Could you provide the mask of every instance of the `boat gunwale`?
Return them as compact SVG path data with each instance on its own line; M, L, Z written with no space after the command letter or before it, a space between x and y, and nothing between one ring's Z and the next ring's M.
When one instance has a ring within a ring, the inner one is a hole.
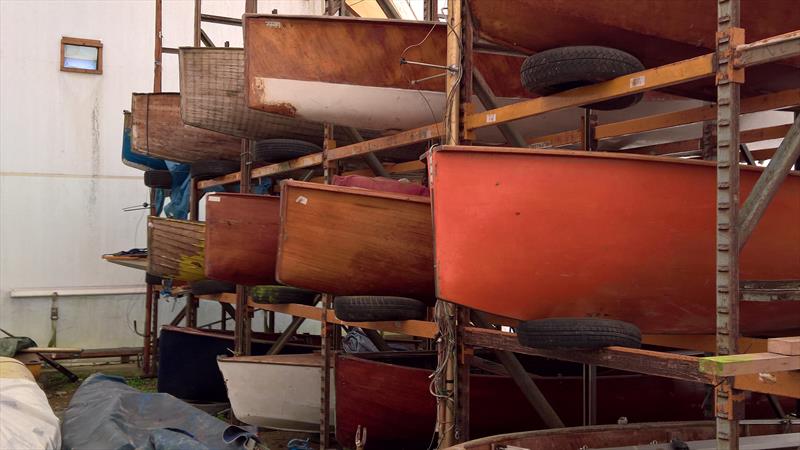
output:
M257 355L235 356L220 355L216 358L218 363L260 364L266 365L304 367L322 368L322 359L321 354L312 352L307 354L287 354L265 355ZM315 362L290 361L293 359L303 359L312 360ZM284 359L287 361L280 361Z
M434 159L437 152L445 152L452 153L459 152L473 154L506 154L540 156L573 157L577 157L658 163L682 164L688 166L717 167L716 161L691 159L664 156L636 154L632 153L599 151L544 149L536 149L516 147L498 147L478 146L448 145L439 147L431 153ZM763 172L767 166L755 166L739 164L740 170L759 172ZM793 170L787 175L800 177L800 171ZM432 192L435 188L435 180L432 184Z
M305 189L355 195L358 196L364 196L392 200L405 201L426 204L431 204L430 197L375 190L357 187L347 186L329 185L311 182L307 182L290 179L286 180L282 180L281 184L287 186L287 190L291 187Z
M242 25L249 19L258 19L262 18L295 20L296 19L313 21L314 22L340 21L349 22L374 23L379 23L384 24L389 23L404 26L418 26L422 25L429 26L446 26L445 22L434 21L379 18L344 16L307 15L272 14L258 13L247 13L242 16Z

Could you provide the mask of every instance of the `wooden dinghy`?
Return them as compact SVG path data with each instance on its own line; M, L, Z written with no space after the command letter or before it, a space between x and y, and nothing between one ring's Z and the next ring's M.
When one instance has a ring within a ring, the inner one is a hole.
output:
M297 118L255 110L247 107L245 99L244 50L240 48L197 48L185 47L179 49L180 67L180 111L184 123L192 126L243 138L258 140L262 139L283 138L298 139L322 145L324 130L323 123L307 121ZM334 130L334 139L341 145L353 142L353 135L340 128Z
M555 317L597 317L623 320L637 325L643 333L714 334L716 173L714 162L607 153L475 147L446 147L433 153L429 160L433 198L437 294L439 298L495 314L525 320ZM800 174L792 173L783 184L742 251L741 280L800 279ZM794 331L800 328L800 302L741 302L741 331L749 335ZM746 198L763 168L741 167L742 199Z
M223 357L218 358L218 364L226 383L228 394L235 417L245 423L261 427L298 432L318 433L320 429L320 403L322 358L319 353L312 354ZM331 423L334 424L335 404L335 390L331 390Z
M436 364L434 352L393 352L387 353L337 355L335 381L338 398L336 409L338 442L345 447L353 445L358 424L368 429L368 448L426 448L431 439L436 420L435 398L429 393L430 375ZM699 420L704 418L704 403L708 388L701 384L670 379L601 369L597 379L597 422L604 424L616 423L621 416L636 423L669 420ZM479 437L516 431L547 428L510 377L484 374L472 374L470 380L470 436ZM532 375L537 385L566 426L576 426L582 423L582 381L580 365L549 361L541 358L521 357L521 363L542 375ZM752 393L747 400L748 417L771 417L772 413L767 396Z
M148 273L159 277L187 281L194 281L205 279L204 268L205 224L201 222L187 221L148 216Z
M435 78L412 85L411 81L443 73L438 69L400 64L401 56L409 60L445 65L446 48L444 23L310 16L246 15L244 19L246 60L245 67L248 106L263 111L312 120L376 130L412 128L440 121L444 105L444 77ZM522 97L527 96L517 80L522 59L508 56L482 54L476 56L476 66L482 70L496 95L502 97ZM379 108L390 104L392 108Z
M275 284L275 268L280 220L280 197L249 194L215 193L207 195L206 206L205 235L205 274L208 278L246 285Z
M276 277L281 284L337 295L389 295L410 297L425 301L433 301L432 240L430 202L428 197L374 191L360 188L324 185L290 180L281 183L281 222Z
M227 135L187 125L182 121L180 113L180 93L138 94L134 93L132 99L132 148L135 153L166 160L189 163L201 160L240 160L241 148L241 140Z
M223 376L218 367L217 359L219 355L228 355L234 346L233 331L212 330L184 327L162 326L158 342L159 347L158 354L159 359L158 370L158 391L168 393L184 400L196 402L228 402L228 394ZM309 354L319 350L319 336L303 335L298 334L293 336L282 350L286 355ZM270 333L252 332L251 350L254 355L264 355L279 337L280 333Z
M447 450L488 450L505 449L536 450L540 449L557 450L592 449L597 450L657 450L677 448L672 442L685 442L693 450L716 450L716 435L714 423L710 421L698 421L696 422L673 422L594 426L531 431L477 439L450 447ZM740 435L742 448L794 448L800 441L799 427L795 425L787 427L779 424L749 424L743 426Z

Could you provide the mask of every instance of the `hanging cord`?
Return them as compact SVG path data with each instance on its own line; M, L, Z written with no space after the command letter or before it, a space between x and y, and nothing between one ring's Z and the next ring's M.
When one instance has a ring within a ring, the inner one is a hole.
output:
M410 86L412 86L421 97L427 106L432 118L432 122L437 125L437 134L442 134L438 127L439 122L436 117L434 110L429 101L420 88L416 87L418 85L413 82L413 77L409 77L407 72L402 69L407 65L401 63L401 72L406 79ZM425 43L434 30L438 23L432 25L430 29L423 39L419 42L406 47L400 55L400 61L404 61L406 53L411 49L418 47Z

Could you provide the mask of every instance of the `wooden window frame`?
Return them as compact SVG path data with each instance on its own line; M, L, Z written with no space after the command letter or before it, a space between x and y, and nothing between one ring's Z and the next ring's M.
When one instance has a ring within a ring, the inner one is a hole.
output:
M62 36L60 47L60 70L66 72L84 73L93 74L102 74L103 50L103 46L102 42L98 40L68 37ZM97 64L97 69L91 70L93 69L69 68L64 66L65 60L65 45L74 45L79 46L94 47L98 49Z

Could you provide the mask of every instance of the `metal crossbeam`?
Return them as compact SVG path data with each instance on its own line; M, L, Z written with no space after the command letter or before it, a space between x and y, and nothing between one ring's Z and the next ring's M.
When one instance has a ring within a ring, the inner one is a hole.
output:
M762 173L744 204L738 219L738 226L740 227L739 248L742 248L760 220L770 202L800 156L800 116L798 116L764 172Z
M747 44L738 46L735 50L734 55L734 65L737 67L744 67L772 62L800 55L800 30L796 30L791 32L757 41Z

